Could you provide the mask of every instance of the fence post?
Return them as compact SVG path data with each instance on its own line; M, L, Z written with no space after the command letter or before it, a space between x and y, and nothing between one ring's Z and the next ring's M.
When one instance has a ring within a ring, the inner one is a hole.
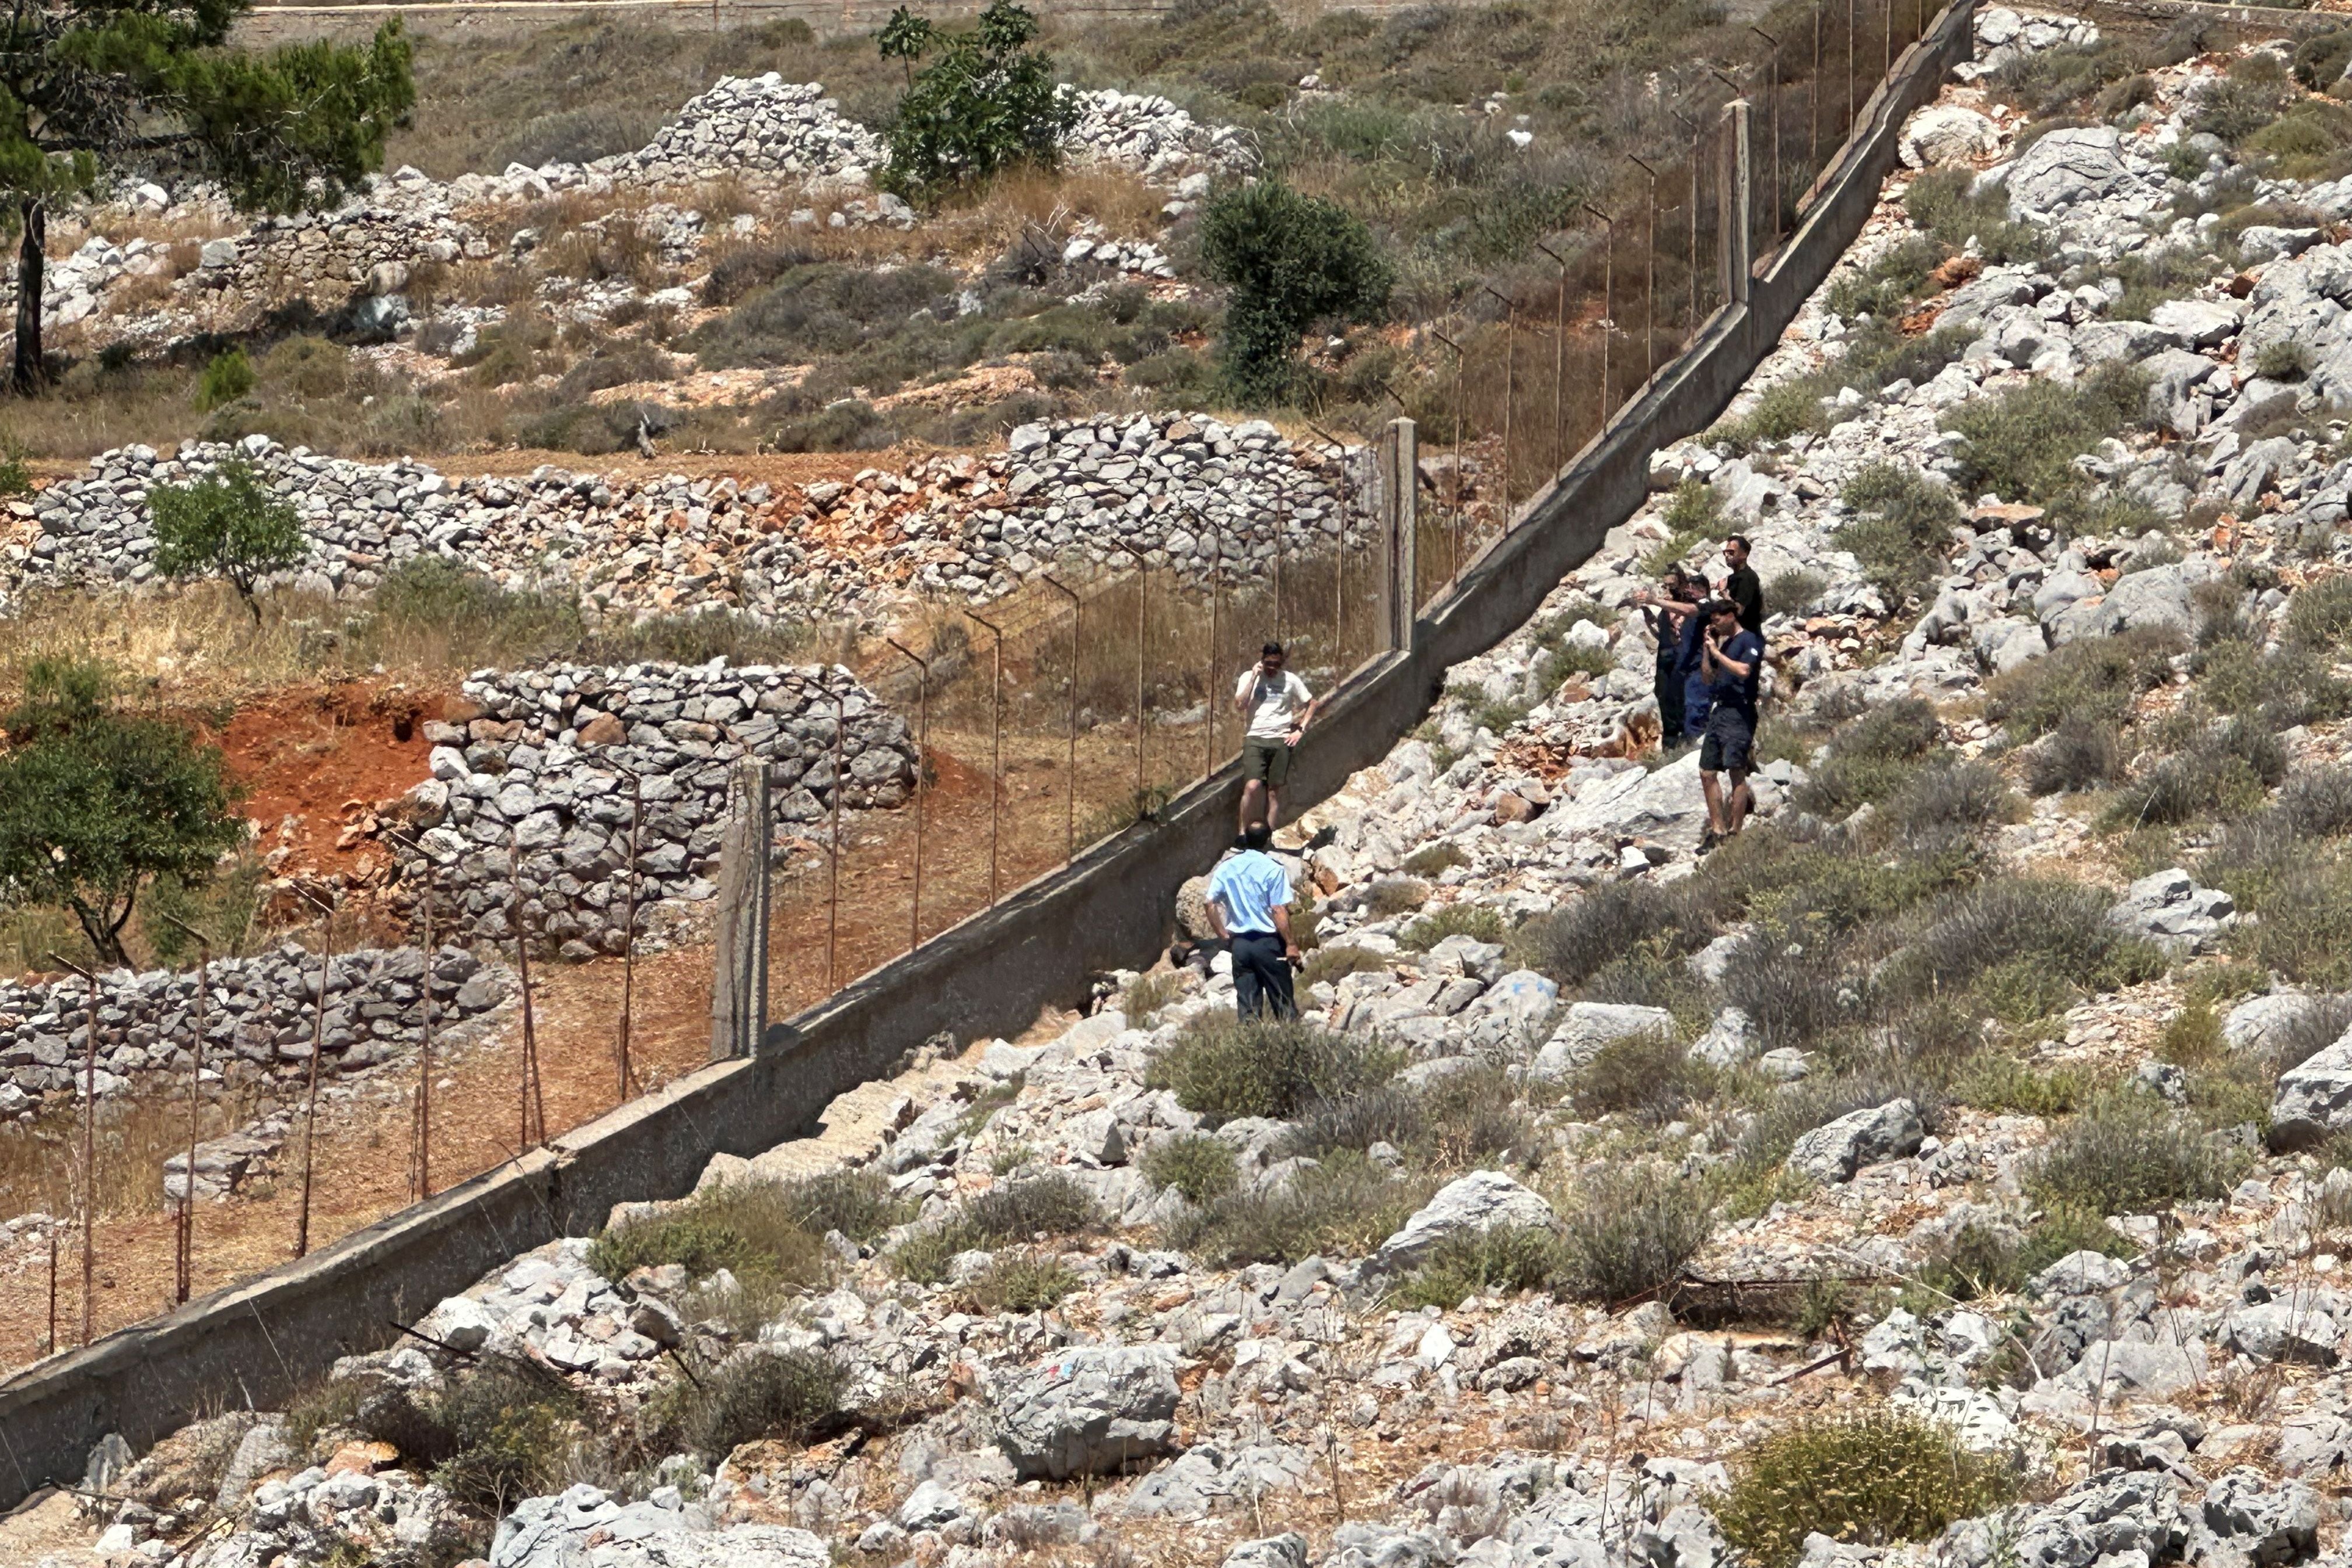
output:
M1724 105L1721 121L1725 129L1718 245L1723 271L1724 298L1727 304L1747 304L1752 278L1752 164L1750 141L1750 104L1744 96Z
M1385 548L1382 625L1388 649L1411 653L1418 607L1416 556L1418 489L1417 426L1410 417L1399 416L1383 426L1379 441L1376 471Z
M758 950L761 868L766 858L765 764L739 765L730 795L735 809L730 812L722 844L713 979L710 1059L715 1061L748 1055L754 1040L753 967Z

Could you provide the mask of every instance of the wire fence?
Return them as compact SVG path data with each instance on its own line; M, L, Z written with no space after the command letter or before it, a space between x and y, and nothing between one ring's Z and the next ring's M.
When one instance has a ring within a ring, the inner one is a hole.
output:
M851 807L836 754L816 821L781 822L763 784L740 791L726 831L740 851L722 872L711 1011L714 1057L754 1050L767 1019L810 1005L1153 814L1175 795L1228 764L1242 746L1234 689L1265 641L1284 643L1291 668L1325 697L1399 647L1403 630L1528 510L1528 502L1661 374L1797 230L1876 83L1934 18L1925 0L1825 0L1772 10L1751 30L1754 52L1664 113L1675 134L1651 157L1627 157L1622 181L1455 312L1422 329L1423 371L1388 392L1402 416L1371 438L1307 424L1288 460L1319 466L1338 501L1307 523L1284 515L1244 536L1179 497L1157 513L1161 546L1116 546L1111 564L1069 565L990 603L941 607L887 639L858 672L869 690L906 719L921 762L912 796L890 809ZM533 962L550 943L538 890L516 875L506 959L520 975L521 1042L505 1093L518 1152L564 1130L550 1123ZM40 1354L94 1332L91 1135L81 1132L72 1219L47 1226L49 1308ZM619 1006L597 1038L565 1037L558 1068L577 1079L591 1059L617 1106L646 1087L632 1051L640 1012L637 942L646 921L629 877ZM478 1173L436 1147L437 1004L424 986L425 1036L408 1094L408 1191L421 1200ZM318 1112L314 1083L303 1097L297 1141L303 1196L284 1255L297 1258L326 1239L311 1232ZM173 1300L188 1300L206 1226L191 1195L175 1202L170 1237ZM413 897L427 952L459 924L425 858ZM190 1072L186 1187L193 1192L202 1052Z

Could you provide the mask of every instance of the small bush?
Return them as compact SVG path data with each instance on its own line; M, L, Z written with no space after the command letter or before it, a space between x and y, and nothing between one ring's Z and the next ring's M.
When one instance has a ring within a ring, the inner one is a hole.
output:
M1457 843L1447 840L1425 846L1406 858L1402 868L1408 874L1417 878L1433 879L1447 869L1469 865L1469 857Z
M1801 615L1810 612L1829 585L1827 578L1807 568L1796 568L1777 574L1763 585L1765 603L1773 612Z
M1001 1253L965 1288L964 1300L970 1310L991 1315L1002 1312L1024 1314L1050 1309L1080 1287L1079 1277L1055 1256L1028 1249L1011 1249Z
M2120 733L2114 721L2095 715L2076 712L2063 716L2051 733L2023 753L2027 786L2036 796L2098 788L2121 777L2126 768Z
M1083 1231L1097 1222L1094 1205L1083 1187L1068 1175L1060 1173L1000 1184L962 1203L954 1210L904 1239L891 1256L900 1274L918 1282L935 1283L946 1277L948 1263L960 1253Z
M1562 1224L1561 1280L1575 1294L1601 1302L1622 1303L1655 1294L1675 1282L1687 1262L1704 1247L1711 1228L1706 1195L1697 1183L1646 1166L1601 1172L1581 1184Z
M2233 145L2241 143L2278 119L2287 100L2276 83L2246 80L2231 78L2214 84L2200 98L2189 127L2196 132L2207 132Z
M1921 593L1944 572L1950 530L1961 521L1959 510L1948 489L1912 468L1881 461L1865 468L1846 485L1841 498L1857 515L1833 531L1832 542L1853 554L1866 577L1893 607Z
M1318 1254L1359 1256L1371 1252L1428 1199L1435 1184L1427 1179L1398 1177L1358 1155L1334 1152L1277 1191L1234 1192L1194 1217L1171 1227L1170 1241L1222 1268L1255 1261L1296 1262Z
M1986 1050L1969 1058L1952 1086L1954 1099L1977 1109L2050 1119L2071 1112L2085 1103L2094 1092L2094 1080L2085 1070L2067 1063L2040 1069L2004 1050Z
M2004 195L1997 189L1979 194L1974 191L1974 172L1964 167L1929 171L1916 178L1905 195L1905 206L1910 219L1949 250L1958 250L1973 239L1987 263L2000 263L2039 259L2048 252L2051 241L2031 226L2010 221Z
M2179 634L2166 628L2137 628L2116 636L2074 641L1988 682L1989 715L2006 726L2013 742L2028 742L2053 731L2072 714L2118 723L2129 718L2138 696L2169 678L2171 658L2184 647Z
M1722 536L1721 499L1710 485L1696 479L1681 481L1659 520L1670 536L1651 551L1643 563L1644 574L1654 576L1663 574L1668 566L1683 562L1696 547Z
M1390 966L1390 959L1365 948L1348 943L1319 948L1308 955L1298 974L1297 983L1300 989L1310 989L1313 985L1325 981L1336 982L1349 974L1384 971Z
M1686 1046L1666 1034L1628 1037L1604 1044L1576 1077L1570 1094L1579 1116L1591 1120L1622 1112L1646 1125L1660 1126L1681 1118L1693 1102L1709 1098L1717 1088L1717 1075L1709 1064L1693 1058Z
M422 1407L431 1433L431 1451L446 1454L432 1466L431 1479L465 1505L493 1515L502 1514L523 1499L559 1489L575 1445L584 1434L585 1403L556 1375L530 1365L498 1357L470 1374L457 1377ZM411 1434L403 1452L418 1459L418 1435Z
M1173 1188L1194 1205L1206 1205L1232 1192L1238 1184L1236 1155L1231 1146L1214 1136L1203 1134L1178 1134L1157 1141L1147 1151L1140 1164L1144 1175L1156 1188Z
M1463 935L1483 943L1504 943L1509 932L1499 911L1487 906L1460 900L1416 919L1397 934L1400 947L1409 952L1426 952L1451 936Z
M1120 1009L1131 1027L1149 1029L1156 1026L1160 1011L1181 994L1181 984L1176 973L1140 974L1128 985L1122 996Z
M2077 1207L2100 1215L2157 1213L2179 1202L2219 1197L2226 1194L2243 1164L2243 1152L2229 1149L2145 1090L2128 1087L2095 1099L2061 1128L2026 1168L2026 1189L2047 1205Z
M1315 1101L1339 1099L1386 1079L1395 1064L1390 1053L1367 1042L1297 1021L1248 1022L1216 1017L1200 1022L1153 1058L1146 1075L1149 1087L1172 1089L1181 1106L1207 1119L1212 1126L1243 1117L1291 1118Z
M1990 398L1969 401L1948 416L1948 426L1966 437L1958 451L1964 486L1971 492L1989 490L2009 499L2052 506L2075 497L2085 482L2072 460L2140 416L2146 384L2131 371L2101 367L2069 387L2052 381L2030 381Z
M788 1284L815 1284L827 1273L822 1237L835 1230L856 1241L869 1241L903 1218L903 1205L889 1197L886 1181L875 1172L845 1172L793 1182L748 1182L715 1188L667 1213L611 1226L598 1236L589 1253L590 1265L605 1277L618 1282L638 1268L678 1264L698 1279L724 1267L741 1279Z
M1833 388L1823 384L1826 378L1801 376L1777 384L1760 394L1744 416L1719 424L1706 434L1709 440L1744 453L1770 443L1785 441L1801 432L1827 430L1831 422L1823 400Z
M1570 898L1549 913L1528 921L1514 932L1508 943L1510 963L1539 972L1564 987L1581 986L1601 970L1646 944L1653 944L1663 957L1675 960L1706 945L1716 934L1715 923L1705 901L1705 889L1689 881L1662 887L1650 881L1608 882Z
M1807 1047L1850 1017L1850 1005L1858 1005L1862 986L1848 960L1846 944L1834 939L1826 920L1777 916L1764 921L1734 946L1727 957L1718 988L1724 1001L1748 1014L1758 1037L1768 1048Z
M1759 1568L1793 1568L1809 1535L1819 1533L1845 1543L1875 1547L1928 1539L1957 1521L1985 1513L2007 1501L2015 1490L2013 1476L1998 1458L1976 1455L1959 1444L1948 1427L1927 1418L1881 1408L1853 1415L1807 1415L1772 1433L1734 1458L1732 1487L1716 1501L1717 1517L1729 1543Z
M1427 884L1411 877L1384 878L1372 883L1364 895L1364 909L1369 917L1375 920L1387 919L1418 910L1427 900L1429 890Z
M655 1412L657 1429L713 1464L744 1443L769 1437L802 1443L821 1431L838 1415L849 1379L847 1371L829 1356L813 1350L782 1351L752 1345L738 1351L694 1382L675 1384Z
M2129 936L2106 919L2110 897L2099 889L2065 881L2004 877L1948 897L1901 959L1906 979L1921 993L1957 994L1972 987L2003 1016L2019 1022L2063 1009L2084 991L2112 990L2161 974L2166 965L2162 954L2144 941Z
M2189 823L2216 811L2246 812L2262 803L2268 788L2284 776L2286 759L2283 742L2262 723L2241 716L2217 731L2200 735L2191 745L2161 763L2145 780L2124 790L2105 815L2105 825L2117 827Z
M250 395L257 382L255 368L242 347L232 347L215 355L206 364L195 390L194 404L200 411L213 411Z
M2243 875L2243 868L2224 868L2214 879L2260 917L2240 924L2231 934L2234 953L2301 984L2333 986L2352 984L2352 867L2336 856L2315 858L2305 857L2277 867L2263 868L2259 878Z
M1407 1310L1432 1305L1450 1312L1473 1295L1505 1295L1549 1287L1559 1270L1562 1254L1559 1238L1548 1229L1497 1227L1445 1239L1390 1296L1391 1302Z
M2335 575L2309 584L2294 593L2289 601L2284 630L2286 640L2293 646L2314 652L2341 653L2352 641L2352 575Z
M1925 237L1915 237L1901 243L1864 268L1849 272L1832 284L1827 300L1828 310L1841 317L1850 318L1865 313L1880 319L1899 315L1923 292L1930 275L1948 254L1944 247Z

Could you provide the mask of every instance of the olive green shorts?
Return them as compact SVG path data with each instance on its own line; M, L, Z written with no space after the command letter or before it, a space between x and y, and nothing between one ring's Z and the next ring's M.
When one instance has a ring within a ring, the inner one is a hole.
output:
M1243 753L1243 775L1245 782L1255 781L1264 783L1271 789L1279 789L1286 784L1293 749L1287 742L1256 737L1249 737L1244 740Z

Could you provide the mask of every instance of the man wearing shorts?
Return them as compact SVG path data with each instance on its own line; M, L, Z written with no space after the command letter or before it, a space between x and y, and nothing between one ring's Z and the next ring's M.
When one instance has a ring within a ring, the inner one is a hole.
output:
M1700 752L1701 780L1710 823L1699 847L1702 854L1739 832L1753 801L1748 784L1758 716L1758 696L1765 651L1761 636L1741 626L1741 606L1730 599L1716 599L1704 607L1706 622L1701 649L1701 668L1707 683L1710 704ZM1733 784L1727 795L1718 776L1727 771Z
M1254 822L1264 822L1270 830L1279 820L1280 792L1286 782L1293 749L1320 709L1302 679L1286 669L1284 649L1278 642L1267 642L1262 648L1261 659L1243 675L1235 691L1235 709L1245 720L1243 762L1244 788L1239 807L1237 828L1244 831Z

